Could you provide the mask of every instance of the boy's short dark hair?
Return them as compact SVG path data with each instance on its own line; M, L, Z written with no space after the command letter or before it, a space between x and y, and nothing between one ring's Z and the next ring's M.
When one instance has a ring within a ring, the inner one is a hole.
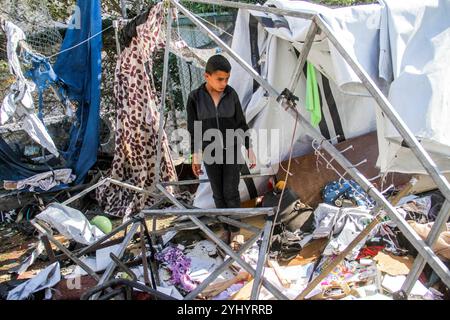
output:
M229 73L231 70L231 65L227 59L224 56L220 55L215 55L211 57L208 59L205 70L206 73L211 74L217 71L221 71Z

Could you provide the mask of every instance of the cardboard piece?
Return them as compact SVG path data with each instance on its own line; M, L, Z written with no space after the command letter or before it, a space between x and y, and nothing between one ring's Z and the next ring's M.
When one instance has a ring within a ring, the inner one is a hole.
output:
M410 271L413 265L414 259L412 256L395 256L390 253L386 254L381 251L374 257L374 261L376 261L380 271L388 274L393 276L402 275L407 275Z
M328 238L323 238L321 239L313 240L305 246L297 256L288 263L288 266L292 266L305 265L315 261L320 257L328 242Z

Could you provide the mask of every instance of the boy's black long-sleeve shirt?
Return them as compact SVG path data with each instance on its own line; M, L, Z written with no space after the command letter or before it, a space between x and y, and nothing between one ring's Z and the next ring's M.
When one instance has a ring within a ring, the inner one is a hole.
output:
M195 121L202 121L202 131L200 137L209 129L219 129L223 138L223 146L236 145L236 140L232 143L226 141L226 129L242 129L245 133L249 128L245 119L237 93L231 86L227 86L224 91L219 103L216 107L211 96L207 90L204 82L199 88L190 93L187 104L187 124L191 139L191 153L198 153L201 146L202 151L209 144L213 141L199 141L195 144L194 125ZM251 140L248 134L241 138L247 150L251 147Z

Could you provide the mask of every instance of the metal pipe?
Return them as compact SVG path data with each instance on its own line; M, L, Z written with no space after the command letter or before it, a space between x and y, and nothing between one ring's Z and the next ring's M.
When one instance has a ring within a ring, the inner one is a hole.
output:
M345 169L356 182L362 187L363 187L368 195L375 199L378 205L385 209L389 216L408 240L425 259L441 278L446 285L450 286L450 272L446 266L436 255L433 251L417 234L412 228L389 202L385 198L381 192L376 189L370 181L356 168L329 142L316 130L311 125L307 120L300 115L297 110L289 109L292 112L297 112L299 121L301 121L308 134L314 139L318 140L322 139L321 147L337 161L341 167Z
M229 257L204 280L192 291L186 296L184 300L191 300L198 296L207 286L219 276L232 264L234 260ZM257 241L262 234L262 230L261 230L250 239L242 246L241 250L239 250L238 255L241 256L253 245L253 243Z
M127 13L126 4L126 0L120 0L121 13L123 18L126 19L127 19Z
M88 252L93 250L93 248L94 248L113 236L125 228L132 223L136 221L133 220L129 220L129 221L119 226L113 230L108 234L102 237L90 245L84 248L79 252L75 255L80 256L81 256Z
M129 231L124 239L118 252L117 253L117 258L121 259L129 243L136 232L139 226L139 222L135 222L131 227L130 231ZM111 262L108 266L100 279L99 283L97 284L100 286L107 282L111 276L113 272L116 267L116 265L112 260ZM98 294L97 294L92 297L94 301L98 298Z
M112 178L107 178L107 180L111 183L128 189L143 193L148 195L154 198L160 198L160 195L154 193L145 189L138 187L132 185Z
M68 199L61 204L63 205L67 205L82 197L91 191L106 183L108 180L108 178L101 180L95 184L82 191L76 195Z
M313 21L311 21L311 24L308 30L302 50L298 58L298 62L294 71L293 76L289 84L288 89L293 93L295 89L302 73L310 51L316 35L318 31L318 25Z
M265 207L263 208L225 208L203 209L157 209L153 210L147 209L143 209L141 212L142 216L165 215L183 216L188 215L204 215L209 216L220 215L243 216L243 215L250 216L255 216L264 214L269 216L274 214L274 208Z
M101 280L100 279L98 275L87 265L82 261L76 257L64 246L51 235L50 232L33 220L29 222L40 232L44 235L57 247L72 260L72 261L78 265L97 281Z
M307 286L296 298L296 300L303 300L323 279L338 266L341 261L344 260L347 255L378 225L382 220L379 214L372 221L367 227L358 234L344 250L323 269L321 273L310 282Z
M261 286L261 278L263 274L263 270L266 263L267 255L269 248L273 223L273 218L269 218L266 222L264 229L263 238L259 253L258 261L251 293L251 300L258 300Z
M445 201L434 223L426 240L426 242L431 248L439 237L441 233L447 222L450 215L450 201ZM401 289L408 297L413 287L420 275L422 271L426 264L426 260L419 254L415 259L412 267L405 281Z
M223 222L236 227L245 229L250 231L254 233L257 233L261 231L260 229L249 224L234 220L227 217L222 216L218 216L220 217L217 217L219 221Z
M161 185L166 186L171 185L175 185L179 186L182 185L188 185L204 183L208 183L210 179L197 179L196 180L192 180L172 181L168 181L160 182ZM240 179L245 179L261 177L269 176L273 176L275 174L251 174L249 175L244 175L240 176Z
M162 144L162 140L164 132L163 130L165 110L165 102L166 98L168 81L169 65L169 57L171 37L172 13L170 7L167 15L166 38L166 42L164 54L164 60L163 71L162 86L160 108L159 128L158 133L157 149L156 170L156 181L157 183L161 181L161 174Z
M189 2L198 3L216 5L226 7L239 9L243 9L262 12L294 17L310 20L313 18L316 13L311 11L303 10L305 11L297 11L285 9L281 9L272 7L255 5L244 3L230 1L216 0L192 0Z
M116 49L118 57L121 55L121 49L119 39L119 21L114 19L113 24L115 36Z
M236 261L249 273L254 277L255 275L255 270L246 262L239 256L226 244L220 239L202 222L196 217L192 216L188 216L205 234L221 248L231 257ZM263 285L277 298L283 300L288 300L288 298L283 294L274 286L267 280L263 279ZM159 184L157 184L157 188L171 201L178 207L181 209L185 207L171 194L162 186Z

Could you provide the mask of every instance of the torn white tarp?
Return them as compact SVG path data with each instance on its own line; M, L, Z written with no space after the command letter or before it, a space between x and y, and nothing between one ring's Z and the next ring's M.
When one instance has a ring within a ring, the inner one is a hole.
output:
M4 181L4 188L7 190L21 190L27 188L32 192L37 187L42 190L47 191L58 185L62 183L66 184L75 181L76 176L72 174L72 169L57 169L59 170L50 171L38 174L33 176L29 178L18 181Z
M332 238L324 250L323 255L339 255L373 219L373 217L370 213L370 210L361 208L341 208L335 207L325 204L320 204L314 213L315 217L315 226L316 228L313 233L313 238L322 238L332 236ZM369 236L368 235L346 256L350 259L354 260ZM374 229L371 234L377 233Z
M41 220L49 224L56 229L63 235L69 239L72 239L82 244L89 245L105 235L102 231L95 226L90 224L87 218L80 211L58 203L52 203L42 212L36 216L36 220Z
M84 257L80 260L87 265L95 272L99 272L105 270L113 261L110 256L111 252L112 253L117 256L120 250L121 244L116 245L100 249L96 251L96 257ZM88 273L82 268L78 265L76 265L73 273L69 274L66 278L74 278L72 277L87 275Z
M36 247L30 255L23 261L21 265L20 265L15 268L10 269L10 273L16 273L20 275L26 271L36 260L44 251L45 249L44 243L41 239L36 245Z
M28 298L32 294L41 290L55 286L61 279L60 266L59 262L55 262L40 272L33 278L21 284L12 290L8 293L7 300L24 300Z
M434 160L441 171L450 173L450 130L448 130L448 122L450 118L450 65L448 60L450 49L450 1L426 0L384 0L385 7L383 11L380 35L380 75L391 82L388 98L399 115ZM426 173L423 167L415 157L409 148L402 143L403 139L391 123L381 112L377 112L377 125L380 153L377 165L384 172Z
M11 22L5 22L2 27L6 34L8 43L7 46L7 52L10 71L16 78L16 82L11 86L9 92L4 99L0 111L0 125L4 125L8 121L14 116L18 119L23 119L23 128L35 142L41 145L54 155L59 158L59 153L52 139L48 133L44 125L39 119L35 113L34 103L32 97L32 93L35 89L35 84L25 78L22 72L17 51L20 42L26 40L25 35L22 30Z

